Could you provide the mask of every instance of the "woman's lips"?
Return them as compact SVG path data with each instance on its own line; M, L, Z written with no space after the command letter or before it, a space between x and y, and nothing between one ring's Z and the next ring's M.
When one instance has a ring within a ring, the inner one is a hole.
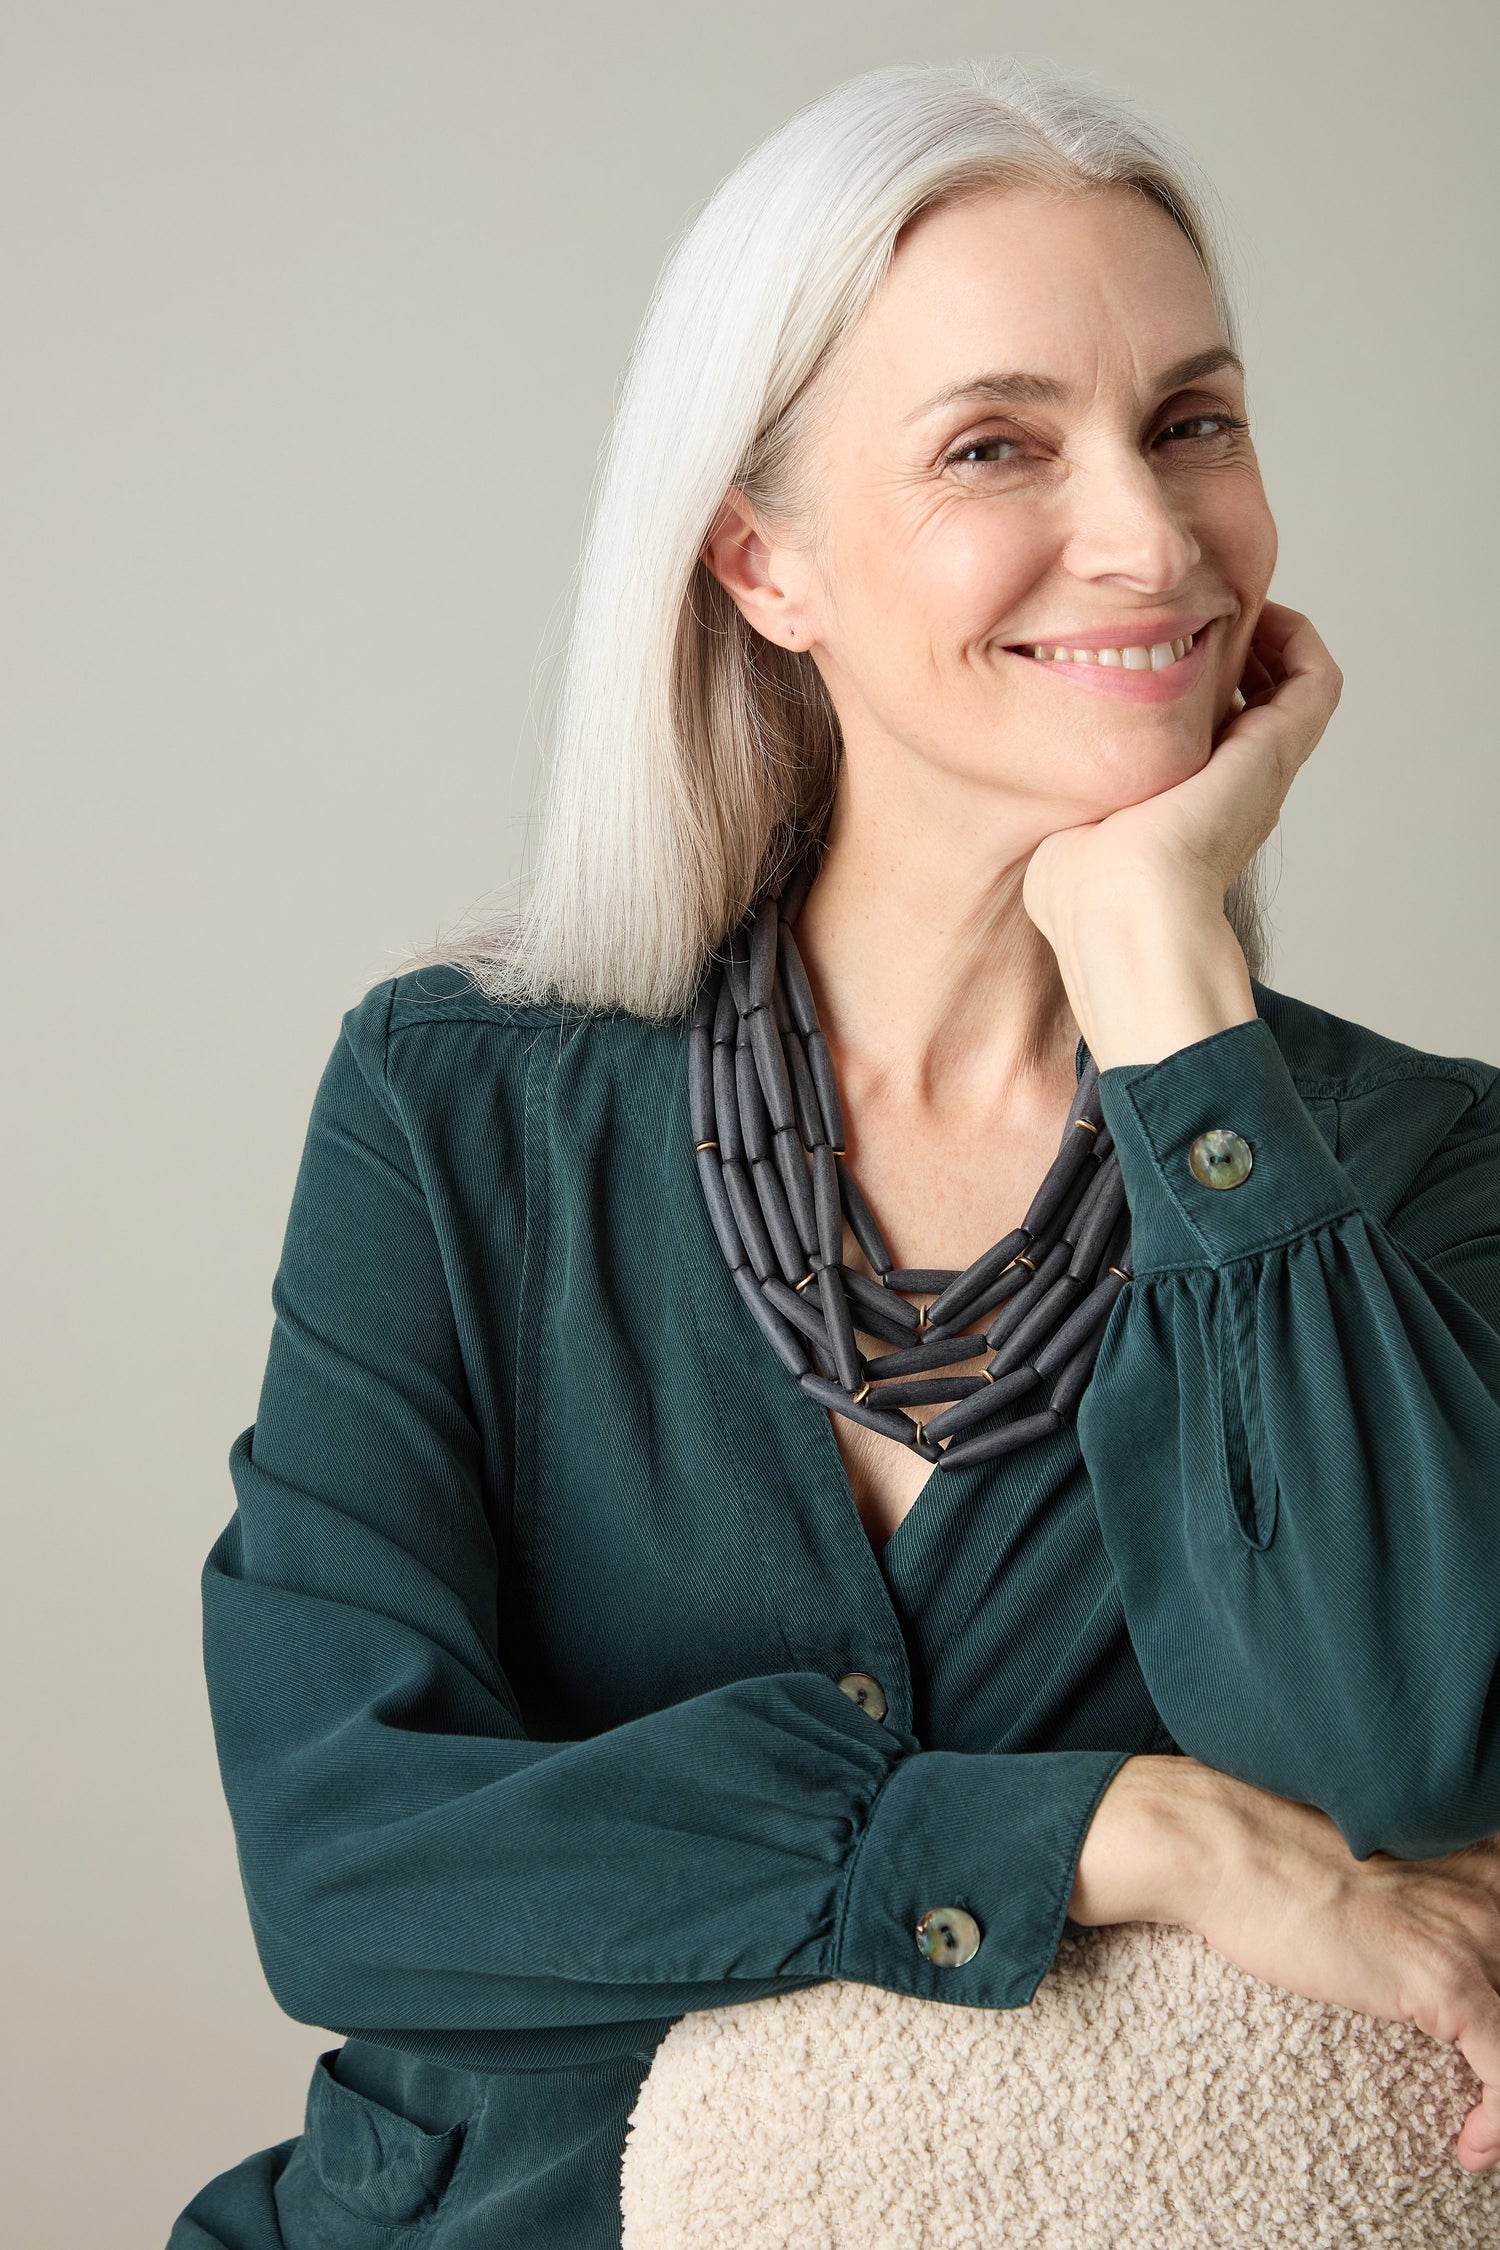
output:
M1037 672L1052 675L1079 689L1146 704L1161 704L1174 701L1192 690L1204 675L1210 637L1219 620L1215 618L1199 630L1188 654L1160 671L1136 670L1123 667L1042 659L1014 650L1005 651Z

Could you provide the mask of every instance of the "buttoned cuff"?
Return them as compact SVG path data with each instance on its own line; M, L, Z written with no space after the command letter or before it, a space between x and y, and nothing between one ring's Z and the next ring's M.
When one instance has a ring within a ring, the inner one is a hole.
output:
M1259 1016L1208 1035L1151 1064L1120 1064L1099 1074L1100 1103L1118 1155L1132 1220L1131 1263L1135 1274L1190 1265L1217 1265L1271 1248L1360 1207L1353 1185L1300 1095L1271 1027ZM1234 1179L1244 1155L1235 1143L1204 1140L1217 1133L1236 1136L1249 1147L1250 1168ZM1216 1187L1194 1170L1195 1142L1201 1167L1235 1182ZM1228 1162L1212 1161L1227 1149Z
M1131 1751L1104 1750L996 1754L920 1751L901 1759L881 1785L854 1857L844 1897L833 1975L905 1993L977 2006L1008 2008L1028 2004L1053 1959L1065 1926L1080 1853L1099 1799ZM956 1909L978 1926L979 1942L970 1959L947 1965L923 1952L916 1933L926 1915L942 1927L942 1909Z

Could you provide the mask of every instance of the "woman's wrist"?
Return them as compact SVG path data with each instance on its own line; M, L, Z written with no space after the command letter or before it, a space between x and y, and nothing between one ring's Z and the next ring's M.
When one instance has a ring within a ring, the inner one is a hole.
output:
M1128 1921L1159 1922L1194 1928L1203 1899L1213 1891L1235 1825L1231 1794L1240 1785L1191 1757L1140 1753L1126 1760L1101 1796L1077 1862L1068 1915L1085 1927Z
M1101 1072L1124 1063L1150 1064L1222 1029L1253 1020L1257 1013L1244 954L1218 900L1200 887L1173 881L1157 882L1142 875L1111 887L1110 895L1080 903L1054 942L1062 976L1078 1026Z

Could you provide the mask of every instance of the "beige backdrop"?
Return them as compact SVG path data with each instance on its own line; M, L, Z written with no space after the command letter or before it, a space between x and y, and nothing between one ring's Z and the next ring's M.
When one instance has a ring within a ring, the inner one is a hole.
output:
M299 2128L310 2061L332 2037L281 2015L258 1972L218 1780L200 1667L199 1565L232 1508L226 1449L253 1416L271 1322L269 1291L313 1088L344 1011L371 979L520 870L554 666L540 659L562 605L622 361L667 247L739 154L814 93L876 62L1005 53L1092 74L1182 138L1216 177L1240 236L1255 427L1283 541L1274 594L1311 613L1347 674L1342 708L1288 801L1271 983L1420 1045L1500 1061L1494 664L1496 11L1488 5L965 5L963 0L651 0L627 7L478 0L3 0L0 11L3 530L12 1078L5 1263L10 1281L7 1558L12 1886L6 1916L7 2238L31 2250L161 2250L172 2217L208 2176Z

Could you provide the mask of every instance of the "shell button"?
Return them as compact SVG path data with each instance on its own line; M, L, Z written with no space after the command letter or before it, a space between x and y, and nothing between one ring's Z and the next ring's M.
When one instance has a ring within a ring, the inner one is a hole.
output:
M961 1966L973 1958L980 1945L982 1932L976 1919L963 1908L948 1906L934 1908L925 1913L916 1926L915 1935L919 1949L935 1966L947 1968Z
M837 1684L842 1691L865 1710L875 1721L883 1721L888 1710L887 1698L878 1680L865 1672L853 1671L841 1677Z
M1226 1127L1203 1132L1190 1144L1189 1161L1194 1177L1206 1186L1215 1189L1231 1189L1241 1184L1249 1174L1253 1163L1253 1153L1249 1143L1238 1133Z

